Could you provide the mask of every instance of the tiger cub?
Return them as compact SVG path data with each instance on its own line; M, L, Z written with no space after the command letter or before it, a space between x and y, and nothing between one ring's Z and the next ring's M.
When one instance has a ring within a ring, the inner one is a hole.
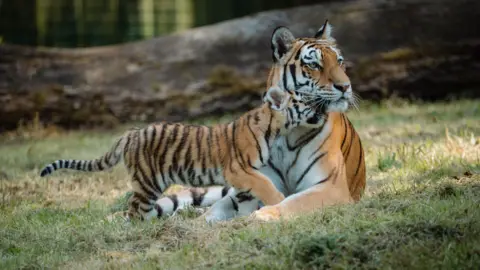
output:
M41 172L42 177L62 168L93 172L104 170L118 164L123 157L127 170L132 178L133 195L129 198L127 218L138 217L143 220L162 215L163 209L155 202L168 187L174 184L197 187L219 185L233 186L238 192L248 192L267 205L277 204L284 199L284 195L278 191L269 179L258 170L269 161L270 148L277 137L300 125L314 127L322 125L324 120L302 100L301 94L284 91L277 87L270 87L264 96L264 104L246 113L237 119L227 124L219 124L212 126L201 126L176 123L162 123L154 124L142 129L136 128L127 132L117 140L109 152L94 160L58 160L46 166Z

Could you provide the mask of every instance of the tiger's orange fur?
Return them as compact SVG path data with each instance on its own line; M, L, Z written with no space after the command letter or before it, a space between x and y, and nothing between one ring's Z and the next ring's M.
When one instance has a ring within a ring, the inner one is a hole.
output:
M360 138L345 113L349 106L355 102L349 77L345 72L345 68L342 57L334 39L330 36L331 27L327 20L314 38L299 38L295 39L288 29L279 27L272 37L272 45L275 63L271 69L267 85L277 85L289 91L298 91L311 96L310 105L328 117L319 135L325 138L317 141L312 137L313 145L307 143L307 147L315 147L317 153L324 153L308 170L314 170L326 176L317 180L313 174L311 185L288 197L280 203L272 206L267 206L255 212L254 216L259 219L268 220L292 216L329 205L340 204L359 200L363 194L366 183L366 173L364 152ZM273 162L273 166L278 165Z

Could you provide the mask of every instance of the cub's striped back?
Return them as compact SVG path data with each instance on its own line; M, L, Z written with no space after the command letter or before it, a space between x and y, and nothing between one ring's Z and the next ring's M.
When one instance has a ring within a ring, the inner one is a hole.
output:
M175 210L179 207L178 198L169 198L172 204L170 207L157 203L163 192L173 184L199 187L221 185L234 186L236 195L246 193L253 195L268 205L280 202L284 197L259 170L267 163L270 153L270 148L278 136L286 134L292 129L299 126L307 126L314 127L322 124L323 119L303 101L302 95L291 95L276 87L270 87L265 96L265 103L230 123L211 126L186 125L178 123L163 123L149 126L142 129L132 129L117 140L109 152L96 160L58 160L46 166L41 172L41 176L47 175L58 169L64 168L87 171L100 171L118 164L122 158L131 177L134 194L129 201L129 215L147 219L156 216L160 216ZM208 190L200 192L192 190L193 205L208 205ZM227 190L222 188L221 197L226 195Z

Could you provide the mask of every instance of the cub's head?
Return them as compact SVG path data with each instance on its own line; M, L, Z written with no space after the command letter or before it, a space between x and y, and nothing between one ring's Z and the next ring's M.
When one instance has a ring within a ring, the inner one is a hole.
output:
M324 124L325 116L318 113L310 106L305 101L301 93L289 93L276 86L271 86L264 95L263 101L269 105L277 121L281 126L280 132L284 134L295 127L302 126L312 128L316 128L320 127Z
M289 29L285 27L280 27L274 30L271 41L272 53L274 63L269 76L267 86L276 85L290 92L294 91L303 94L308 104L314 108L318 113L335 112L346 112L350 105L354 105L355 99L350 80L345 71L344 59L334 40L331 35L331 26L327 20L313 38L295 38Z

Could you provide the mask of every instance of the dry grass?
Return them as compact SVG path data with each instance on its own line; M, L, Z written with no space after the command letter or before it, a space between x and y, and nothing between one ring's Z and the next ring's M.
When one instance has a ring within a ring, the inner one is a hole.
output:
M121 165L112 171L92 174L60 171L47 178L39 178L38 172L44 164L58 158L92 158L102 154L125 127L110 132L90 131L67 132L63 131L47 132L37 125L0 138L0 204L0 256L0 269L39 268L96 269L136 268L151 269L240 269L345 268L474 269L480 262L480 101L459 101L450 103L412 104L398 101L379 104L362 104L361 111L348 114L360 133L366 147L368 186L364 199L356 205L329 208L288 222L261 224L242 219L209 226L195 219L195 211L187 211L179 215L150 222L127 224L120 222L107 223L104 218L116 207L124 203L124 196L128 188L128 177Z

